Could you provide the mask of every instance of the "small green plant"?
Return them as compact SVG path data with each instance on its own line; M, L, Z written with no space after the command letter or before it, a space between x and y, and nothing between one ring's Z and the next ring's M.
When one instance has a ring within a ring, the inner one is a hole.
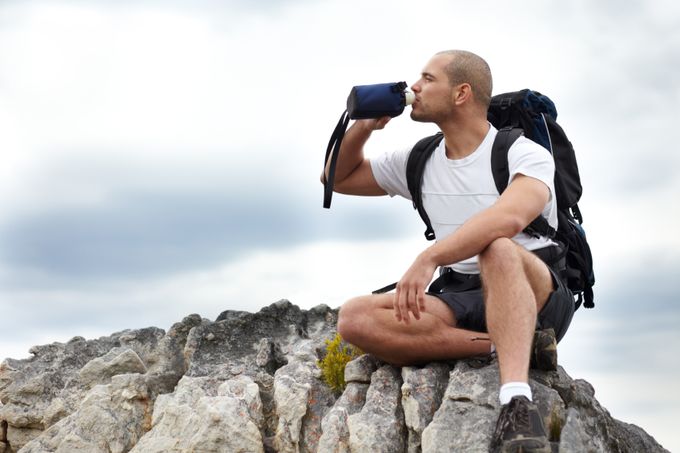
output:
M346 386L344 375L346 364L353 359L363 354L361 350L343 341L342 337L337 333L333 340L325 340L326 346L326 356L321 360L317 361L317 365L321 369L323 381L334 391L338 393L342 392Z

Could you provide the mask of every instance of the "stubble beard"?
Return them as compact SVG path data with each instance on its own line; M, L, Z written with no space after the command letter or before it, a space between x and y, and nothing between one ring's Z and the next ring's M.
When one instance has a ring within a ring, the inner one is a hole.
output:
M423 120L413 111L411 111L410 116L410 118L414 121L419 122L423 122Z
M416 109L412 109L410 116L413 121L420 122L433 122L433 120L430 115L427 114L427 112L419 111L414 110ZM422 109L422 106L418 106L421 107Z
M413 105L410 116L413 121L425 123L432 123L439 124L449 118L453 113L453 108L450 106L442 102L436 102L427 104L423 104L422 101Z
M430 112L411 110L410 116L413 121L425 123L437 123L438 116Z

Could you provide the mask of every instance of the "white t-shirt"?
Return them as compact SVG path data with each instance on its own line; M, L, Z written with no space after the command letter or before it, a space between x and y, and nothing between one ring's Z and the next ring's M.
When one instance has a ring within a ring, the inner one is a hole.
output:
M456 231L465 221L477 213L493 205L500 196L495 184L491 168L491 149L498 129L490 125L489 131L479 147L471 154L463 159L453 160L447 158L443 139L425 166L422 189L423 206L428 215L437 239L442 239ZM508 163L511 183L516 174L520 174L538 179L550 188L550 199L541 213L553 228L557 228L557 210L554 193L554 161L549 151L521 135L508 151ZM386 153L370 161L373 174L378 184L391 196L399 195L410 200L411 196L407 186L406 173L406 165L411 148L391 153ZM535 238L521 231L512 239L529 250L536 250L554 243L547 237ZM450 265L454 270L464 273L479 273L477 256Z

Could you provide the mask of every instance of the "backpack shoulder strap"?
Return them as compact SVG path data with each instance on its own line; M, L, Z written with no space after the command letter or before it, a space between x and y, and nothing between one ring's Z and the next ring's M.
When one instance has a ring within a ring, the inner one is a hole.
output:
M434 135L426 137L418 141L411 151L407 160L406 173L407 183L414 207L418 212L426 226L426 230L424 234L427 240L435 240L435 235L431 223L422 203L422 179L426 163L443 138L443 134L440 132Z
M508 152L510 148L523 133L521 128L506 127L499 130L492 146L491 160L492 172L495 184L499 193L502 194L507 187L509 179ZM541 235L553 238L555 234L555 229L551 227L547 221L543 216L539 215L523 231L530 235L535 236Z
M491 160L492 171L495 184L499 194L502 194L507 187L509 180L508 152L510 148L521 135L523 135L523 130L520 128L507 127L499 130L492 145Z

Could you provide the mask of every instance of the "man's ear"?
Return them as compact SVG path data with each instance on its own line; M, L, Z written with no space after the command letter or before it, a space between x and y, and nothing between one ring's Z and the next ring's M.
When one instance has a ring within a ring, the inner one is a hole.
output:
M453 92L452 93L453 97L453 101L455 105L461 105L467 102L470 102L473 96L472 93L472 86L468 83L462 83L453 88Z

